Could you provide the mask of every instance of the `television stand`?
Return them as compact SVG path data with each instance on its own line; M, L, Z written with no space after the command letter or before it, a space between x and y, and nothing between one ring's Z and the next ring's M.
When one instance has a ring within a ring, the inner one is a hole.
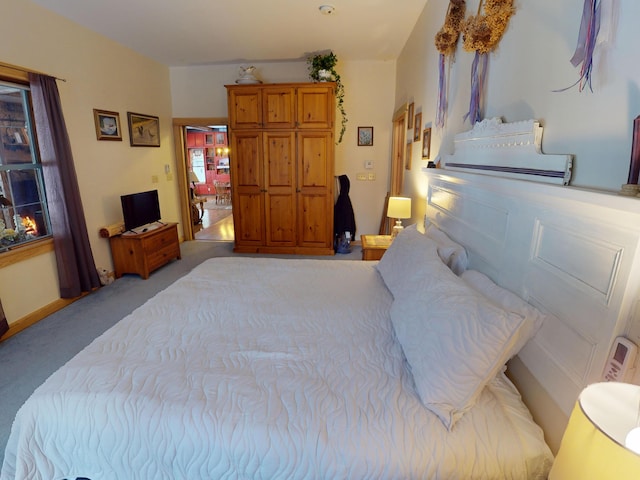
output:
M177 228L177 223L168 223L146 232L134 234L121 234L109 238L115 273L115 278L120 278L124 273L139 274L143 279L147 279L152 272L172 260L181 258Z

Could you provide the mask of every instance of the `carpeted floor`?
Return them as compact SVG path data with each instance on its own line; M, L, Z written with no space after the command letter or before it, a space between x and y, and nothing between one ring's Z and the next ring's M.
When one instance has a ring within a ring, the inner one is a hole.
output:
M0 465L4 456L4 452L13 419L18 409L41 383L93 340L132 311L206 259L214 257L240 255L232 253L233 244L229 242L192 241L181 243L182 260L174 261L152 273L148 280L142 280L138 275L125 275L110 285L103 287L44 319L31 327L0 343L0 363L2 367L2 375L0 379L0 399L2 403L0 423ZM361 260L361 248L355 245L351 253L325 257L312 257L330 260ZM282 258L305 258L289 255L269 255Z

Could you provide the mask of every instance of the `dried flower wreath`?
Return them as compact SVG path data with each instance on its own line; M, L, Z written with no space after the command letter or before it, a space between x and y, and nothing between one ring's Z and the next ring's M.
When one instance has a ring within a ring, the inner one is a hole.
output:
M484 3L484 14L480 15L480 10L483 4L481 0L478 9L478 15L472 16L465 20L462 26L463 40L463 46L465 50L470 52L489 53L496 47L503 35L508 25L509 19L514 13L513 0L487 0Z
M455 51L465 14L466 7L465 0L450 0L444 24L435 37L435 45L439 52L444 55L452 55Z
M471 96L469 110L464 118L469 117L472 125L481 119L480 107L482 91L484 87L488 62L488 53L494 50L501 39L508 25L509 20L514 13L513 0L480 0L478 7L478 14L465 20L462 25L463 47L466 51L475 52L475 57L472 65L471 82ZM480 14L484 3L484 14Z
M445 57L454 55L464 19L466 8L465 0L450 0L447 12L443 26L435 37L435 46L440 53L439 60L439 85L438 102L436 120L436 126L443 127L445 122L445 115L447 107L447 92L445 72Z

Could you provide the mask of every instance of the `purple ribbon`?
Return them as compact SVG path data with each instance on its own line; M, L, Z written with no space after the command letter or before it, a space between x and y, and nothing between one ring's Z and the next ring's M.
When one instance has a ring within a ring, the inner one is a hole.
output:
M600 26L601 17L600 6L600 0L585 0L584 2L581 22L578 39L575 51L570 61L573 66L576 67L581 64L580 77L575 83L568 87L559 91L565 91L579 84L579 91L582 91L587 84L590 91L593 91L592 84L593 55Z
M482 120L481 113L482 94L484 90L488 60L488 54L476 51L472 65L471 80L471 94L469 110L464 116L465 121L469 118L472 125Z
M445 55L441 53L439 56L439 73L438 96L438 101L436 119L436 126L441 128L444 127L445 122L445 118L447 107L447 93L446 88L445 65Z

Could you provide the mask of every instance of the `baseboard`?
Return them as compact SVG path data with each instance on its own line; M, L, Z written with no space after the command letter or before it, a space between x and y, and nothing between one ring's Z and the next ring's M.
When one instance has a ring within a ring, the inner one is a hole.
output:
M60 310L86 295L85 293L72 299L59 299L9 324L9 330L0 339L1 342L26 329L42 320L48 316Z

